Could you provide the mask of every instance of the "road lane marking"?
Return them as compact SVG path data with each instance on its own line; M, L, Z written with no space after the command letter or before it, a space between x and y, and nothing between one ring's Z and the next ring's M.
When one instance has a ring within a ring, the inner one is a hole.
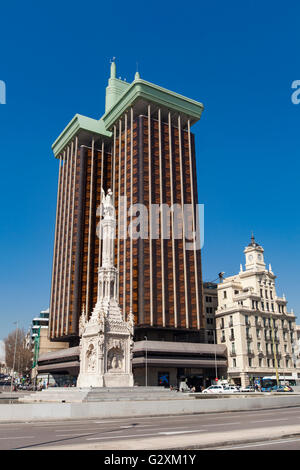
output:
M133 437L138 437L153 436L157 436L157 433L151 433L149 434L142 434L128 435L122 436L124 435L116 436L111 436L95 438L88 438L86 439L87 441L98 440L117 439L127 438L126 439Z
M12 436L10 437L2 437L0 438L1 440L14 439L12 440L20 439L24 439L35 438L35 436L20 436L14 437L16 436Z
M241 422L232 422L230 423L219 423L209 424L205 424L202 426L210 427L221 426L225 426L234 425L241 424Z
M250 423L257 423L270 422L285 421L289 421L289 419L287 418L273 418L275 419L263 420L250 421Z
M119 439L126 439L136 437L145 437L161 435L183 434L188 433L202 432L206 432L208 430L204 429L200 429L202 430L196 430L168 431L156 433L144 434L127 435L111 436L110 436L94 438L88 438L85 440L89 441L96 440Z
M150 417L138 417L132 416L134 417L129 417L120 419L116 419L99 421L93 421L95 425L96 424L102 424L104 425L108 423L113 423L130 421L145 420L145 421L154 419L155 420L162 420L160 419L165 418L164 416ZM182 417L180 416L173 416L176 417ZM167 416L166 416L167 419L169 417Z
M86 437L84 436L95 434L93 433L79 433L77 434L62 434L58 435L57 433L56 437L72 437L79 436Z
M132 429L137 427L133 425L134 426L120 426L119 429L113 430L108 430L105 428L97 428L93 429L89 428L83 429L75 429L71 430L67 429L63 430L57 430L54 432L70 432L77 431L81 433L81 434L85 432L85 431L89 431L90 434L95 433L107 432L112 433L120 432L124 429ZM155 426L153 425L139 425L138 428L151 427Z
M89 420L83 419L79 421L66 421L62 419L60 420L56 420L52 422L29 422L25 424L30 425L36 427L42 427L61 426L70 426L83 425L94 424L94 420ZM22 423L17 423L20 424L24 424Z
M192 433L201 432L205 432L208 430L204 429L198 430L200 429L196 430L189 430L183 431L185 430L179 431L172 431L160 432L157 434L162 435L174 435L179 434Z
M161 421L162 418L166 419L171 418L186 418L186 416L176 415L172 416L167 416L147 417L129 417L120 419L116 419L104 421L94 421L94 424L102 424L104 425L108 423L113 423L131 421L131 422L139 420L146 420L144 421L153 420L157 420Z
M43 427L48 428L54 426L72 426L76 425L77 422L79 426L80 425L83 425L90 424L94 423L92 421L88 421L82 420L83 421L68 422L70 423L63 421L55 421L51 423L26 423L35 427Z
M20 429L18 428L8 428L10 429L2 430L6 432L13 431L17 431ZM2 431L0 427L0 433Z
M141 424L137 425L134 424L130 425L125 425L119 426L120 429L124 429L135 428L140 429L138 428L148 427L152 427L156 425L152 424Z
M96 429L86 428L84 429L71 429L73 430L65 429L54 430L55 433L62 432L71 432L71 433L75 431L83 433L81 432L91 431L89 432L94 432L100 429Z

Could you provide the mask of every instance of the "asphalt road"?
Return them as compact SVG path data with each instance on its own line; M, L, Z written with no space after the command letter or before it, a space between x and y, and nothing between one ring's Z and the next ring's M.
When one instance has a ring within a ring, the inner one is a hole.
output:
M245 449L255 448L286 449L300 449L300 436L289 439L276 440L272 443L268 441L265 447L261 445L268 437L268 430L271 431L275 427L288 430L291 425L298 426L300 435L300 407L280 409L242 412L215 413L192 415L186 415L162 417L143 417L104 419L83 419L77 420L33 422L22 423L0 424L0 450L48 447L57 448L64 446L76 445L82 448L90 444L100 444L104 450L106 445L112 446L114 442L120 442L132 449L135 440L142 439L148 442L155 438L161 438L162 450L167 437L169 444L173 438L183 437L185 443L189 442L189 436L193 436L194 445L196 436L200 446L202 436L216 435L227 436L234 432L244 436L256 430L266 430L263 434L264 438L260 438L256 446L252 443L248 445L243 444ZM242 445L231 445L224 448L242 448Z

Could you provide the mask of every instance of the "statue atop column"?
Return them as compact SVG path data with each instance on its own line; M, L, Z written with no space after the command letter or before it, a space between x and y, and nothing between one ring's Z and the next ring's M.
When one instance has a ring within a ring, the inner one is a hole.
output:
M113 194L110 188L108 189L107 194L106 196L102 187L101 189L101 213L104 217L106 216L113 217L114 215L115 209L113 203Z
M114 265L114 245L116 222L112 190L108 190L106 196L102 188L101 207L100 213L102 217L100 229L102 244L102 265L98 271L98 289L97 302L88 321L87 319L88 313L83 310L80 322L80 371L77 382L77 387L120 387L133 386L132 363L133 335L134 322L132 312L129 313L128 321L124 321L118 302L118 293L117 289L118 271Z

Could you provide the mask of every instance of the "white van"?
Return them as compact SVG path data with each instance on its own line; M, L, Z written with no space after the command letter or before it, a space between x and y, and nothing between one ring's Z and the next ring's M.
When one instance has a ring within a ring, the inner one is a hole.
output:
M212 385L202 391L202 393L208 394L223 393L224 387L221 385Z
M223 393L239 393L240 391L238 387L231 385L226 385L223 390Z
M225 393L223 394L230 393L239 393L239 389L236 387L232 385L224 385L226 386L220 385L213 385L202 391L204 392L201 393L216 393L220 394Z

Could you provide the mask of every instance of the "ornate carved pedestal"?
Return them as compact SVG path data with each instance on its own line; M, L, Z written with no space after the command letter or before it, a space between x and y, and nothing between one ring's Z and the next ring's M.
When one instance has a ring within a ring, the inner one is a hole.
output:
M80 372L77 382L77 387L129 387L133 386L132 364L133 330L133 322L129 319L128 323L122 320L121 313L109 316L105 312L105 306L96 305L95 309L89 322L85 325L80 344Z

